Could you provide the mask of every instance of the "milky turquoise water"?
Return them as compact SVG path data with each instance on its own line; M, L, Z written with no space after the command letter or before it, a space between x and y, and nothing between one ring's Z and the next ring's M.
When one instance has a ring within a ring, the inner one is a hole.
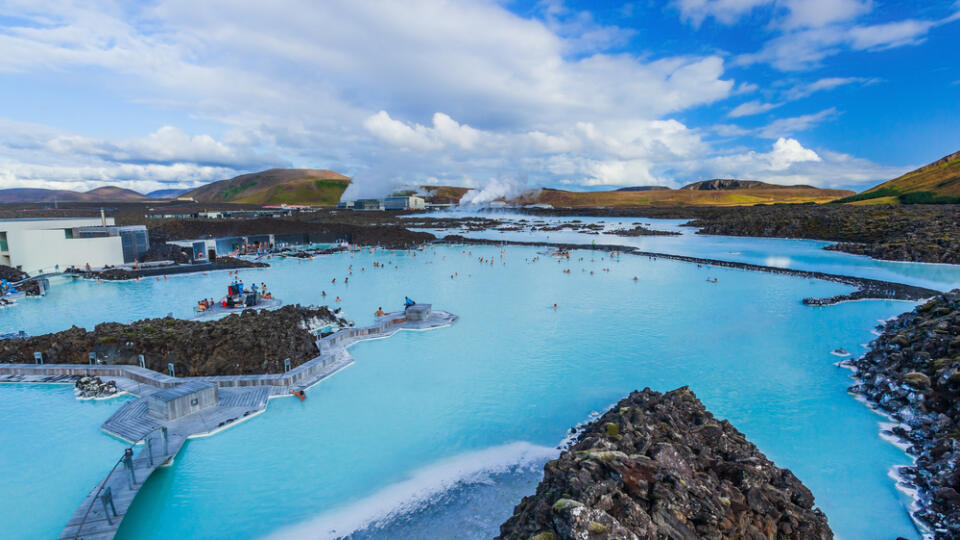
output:
M99 425L129 397L120 397L108 400L76 400L72 385L46 385L0 384L0 515L0 535L4 538L56 538L75 509L89 492L110 470L122 454L125 444L101 433Z
M850 289L838 284L631 256L616 260L589 250L575 252L570 263L536 255L539 249L510 247L503 254L495 247L437 247L413 254L390 252L333 255L302 262L273 260L271 269L240 271L246 282L265 282L285 302L339 304L359 325L371 322L378 306L397 310L405 294L461 316L456 326L425 332L403 332L389 339L360 343L350 349L357 363L308 391L308 400L274 399L265 413L215 436L188 441L173 467L158 471L142 490L120 532L120 538L181 538L334 537L351 533L354 538L482 538L492 536L522 495L532 493L543 465L571 428L636 389L648 387L664 391L688 384L715 415L728 419L780 466L789 468L811 489L841 538L917 537L906 511L908 503L887 475L892 465L908 463L907 456L877 436L880 418L846 393L849 373L834 366L833 348L862 351L878 321L912 308L912 303L868 300L823 308L802 306L801 297L833 295ZM97 410L66 396L56 407L47 403L62 387L0 387L3 449L14 440L61 440L68 430L85 429L74 450L99 457L82 478L45 473L61 466L62 458L39 443L30 453L0 452L0 471L24 470L39 488L23 504L45 504L50 515L42 528L25 512L0 516L14 538L45 537L58 530L123 447L97 430L112 409ZM0 311L0 329L38 332L167 314L187 317L196 298L222 295L227 279L223 272L136 283L56 283L49 297ZM939 281L955 267L907 265L918 280ZM25 480L0 483L0 498L17 497ZM853 274L863 270L866 259L841 254ZM353 265L349 285L342 283Z
M920 264L880 260L822 249L834 242L775 238L732 237L696 234L697 229L681 226L690 220L680 219L652 219L644 218L616 219L592 217L578 217L583 224L602 224L605 228L601 234L589 235L574 231L489 231L429 230L441 237L450 234L460 234L467 237L524 241L546 240L552 242L593 243L631 246L647 251L741 262L760 265L826 272L904 283L936 289L953 288L960 284L960 265ZM571 221L570 218L537 217L506 212L485 212L481 213L462 213L457 215L495 218L510 222L524 219L528 222L541 221L549 225ZM622 237L609 233L616 229L632 228L634 224L645 224L648 228L678 232L683 236Z

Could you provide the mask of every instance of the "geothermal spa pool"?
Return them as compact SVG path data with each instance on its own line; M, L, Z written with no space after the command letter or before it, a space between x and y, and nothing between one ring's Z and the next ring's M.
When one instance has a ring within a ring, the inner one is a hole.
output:
M491 538L522 496L533 492L545 461L556 456L568 429L641 387L664 391L688 384L715 415L729 420L780 466L789 468L811 489L837 535L842 538L919 537L908 515L909 500L888 476L892 466L909 463L909 457L877 435L881 418L846 393L850 373L834 365L833 348L861 352L877 322L912 308L914 304L894 301L860 301L822 308L802 306L803 296L830 296L849 289L833 283L626 255L617 260L587 249L574 252L569 262L538 254L542 247L438 246L416 252L368 251L319 257L311 261L271 260L272 268L239 272L246 283L264 281L285 303L326 303L339 294L345 313L359 325L369 324L377 307L398 310L405 294L461 316L457 325L428 332L403 332L389 339L359 343L350 349L356 363L309 390L307 400L273 399L265 413L214 436L188 441L173 466L156 472L141 491L120 530L119 538ZM124 445L98 430L120 401L78 402L67 386L5 385L0 386L0 475L0 517L6 539L54 537L83 498L121 454ZM55 282L49 296L0 311L0 329L40 333L112 320L129 321L150 316L189 316L197 297L221 296L229 278L222 272L133 283ZM903 264L921 282L960 281L956 267ZM874 264L866 258L829 253L846 259L851 275ZM734 245L749 245L750 239L729 239ZM803 242L789 249L812 252ZM352 264L349 285L342 282Z

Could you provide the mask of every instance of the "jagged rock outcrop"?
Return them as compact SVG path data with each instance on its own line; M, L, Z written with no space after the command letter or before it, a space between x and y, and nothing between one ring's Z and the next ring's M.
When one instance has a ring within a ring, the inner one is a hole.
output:
M351 325L340 314L325 307L305 307L290 305L274 310L249 310L212 321L194 321L171 318L146 319L129 324L102 323L90 331L75 326L64 331L21 339L0 340L0 362L33 363L33 352L42 352L46 363L89 363L89 353L96 353L98 361L107 364L138 364L138 354L144 354L147 368L166 373L168 363L173 362L178 376L200 376L275 373L283 372L283 359L290 358L294 367L317 356L316 337L311 331L327 326L344 327Z
M652 229L647 228L641 225L636 225L631 229L622 229L611 231L611 234L624 237L658 236L674 236L682 234L678 232Z
M75 392L79 398L87 399L109 397L117 394L118 390L115 381L112 380L105 382L99 377L84 376L78 379L75 383Z
M649 389L632 393L583 430L575 444L544 466L544 478L534 495L524 498L501 528L501 540L632 539L661 538L679 539L762 538L819 539L833 538L824 513L813 507L814 495L788 470L778 468L729 423L715 419L686 386L663 395Z
M960 538L960 398L960 289L936 297L912 311L901 315L885 324L881 335L871 343L871 348L863 357L848 360L844 363L854 368L857 381L849 390L866 397L871 404L888 413L901 424L891 430L908 445L907 451L916 458L915 465L900 468L900 475L909 486L917 490L919 508L914 516L931 527L937 539Z

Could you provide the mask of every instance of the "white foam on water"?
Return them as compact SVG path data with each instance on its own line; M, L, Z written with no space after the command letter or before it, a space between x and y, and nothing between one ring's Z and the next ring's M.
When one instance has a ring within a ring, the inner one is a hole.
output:
M343 507L326 512L304 522L278 530L268 536L268 540L280 540L308 538L315 539L332 539L342 537L414 510L428 502L439 494L466 483L490 482L489 475L508 472L517 468L535 466L559 455L559 449L536 445L526 442L514 442L477 451L465 453L430 465L414 472L409 479L389 486L370 496Z

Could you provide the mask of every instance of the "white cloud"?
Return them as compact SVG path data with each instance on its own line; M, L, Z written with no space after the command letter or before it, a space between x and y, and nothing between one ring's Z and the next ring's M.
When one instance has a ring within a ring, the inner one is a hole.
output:
M723 24L731 24L735 22L758 7L771 4L773 0L676 0L675 4L680 11L682 19L698 27L708 18L712 18Z
M786 0L785 4L789 12L784 23L787 28L806 27L819 27L834 23L850 20L869 12L873 6L871 0Z
M758 135L765 138L779 138L799 132L807 130L824 121L836 116L837 112L835 108L829 108L815 113L793 117L780 118L759 129Z
M138 136L103 136L46 126L27 126L8 131L0 120L0 187L28 185L96 185L111 181L147 189L169 180L186 185L271 166L329 167L354 177L353 191L381 195L395 183L418 185L427 181L482 186L490 179L531 176L530 184L638 185L687 183L685 172L723 151L704 141L701 131L675 119L690 109L759 90L758 85L729 78L723 54L622 53L620 48L634 37L631 30L599 23L592 15L548 2L526 17L509 12L502 2L478 0L417 0L371 5L347 0L251 2L160 0L156 2L78 7L69 3L5 5L6 24L0 26L0 71L11 77L48 78L64 82L83 81L110 98L191 120L188 128L173 121L123 129ZM862 47L872 50L909 39L909 29L886 27L878 44L863 36L834 37L841 14L814 16L763 0L679 0L680 15L696 25L710 18L726 25L762 9L778 15L781 25L796 24L789 33L809 35L809 47L779 50L776 54L798 53L795 61L806 66L824 59L831 48ZM779 140L834 115L821 113L776 121L756 132ZM788 147L753 155L769 169L778 162L789 171L813 161L789 161L804 152ZM734 108L733 118L770 110L786 97L771 103L755 100ZM713 132L727 137L746 134L737 126L715 126ZM797 93L826 90L829 83L817 81ZM753 60L778 62L778 55Z
M879 50L917 44L923 41L930 29L937 25L935 21L905 20L896 22L865 26L858 26L850 29L851 47L858 50Z
M279 0L270 4L215 1L162 0L156 3L89 9L61 3L42 7L27 3L9 6L7 16L30 24L0 26L0 71L68 78L82 77L92 69L119 98L146 106L182 111L198 121L226 128L222 136L189 133L172 125L124 140L59 132L36 141L34 155L6 154L27 163L44 163L43 151L65 164L72 158L79 171L90 162L105 166L185 163L245 170L261 164L336 168L370 187L431 177L486 178L554 153L569 152L600 160L641 155L669 159L700 139L679 122L659 120L666 115L725 99L733 92L734 81L724 78L724 61L717 55L650 57L603 52L623 44L632 31L598 23L589 13L556 10L543 20L515 15L497 3L478 0L420 0L371 6L345 0L322 2ZM587 122L601 134L592 140L577 127Z
M828 78L822 78L812 82L795 86L785 93L785 97L790 100L797 100L811 95L817 92L828 91L843 86L854 84L870 85L878 81L877 79L858 77L830 77Z
M743 103L737 106L729 112L727 116L731 118L736 118L760 114L769 111L778 107L783 104L775 103L767 103L755 100Z
M766 42L759 52L740 55L736 60L736 65L748 65L760 62L767 63L782 71L793 71L809 69L819 66L824 59L848 50L859 51L877 51L922 43L933 28L950 23L958 19L959 12L946 18L938 20L920 20L910 19L871 25L852 25L847 21L821 25L800 25Z

